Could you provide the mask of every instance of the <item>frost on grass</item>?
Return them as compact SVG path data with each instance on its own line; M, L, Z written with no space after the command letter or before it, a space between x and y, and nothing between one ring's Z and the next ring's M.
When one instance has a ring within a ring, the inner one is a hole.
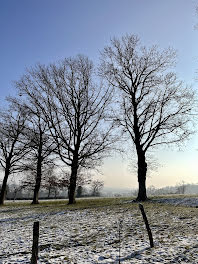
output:
M19 206L18 208L10 207L0 208L0 232L1 236L0 251L0 263L30 263L32 242L32 227L35 220L40 220L39 259L39 263L118 263L119 258L121 263L197 263L198 257L198 229L197 225L198 215L196 208L178 207L167 205L160 205L156 203L145 203L145 209L153 234L155 246L153 249L149 249L149 242L140 211L139 210L137 204L125 204L74 210L62 207L41 207Z

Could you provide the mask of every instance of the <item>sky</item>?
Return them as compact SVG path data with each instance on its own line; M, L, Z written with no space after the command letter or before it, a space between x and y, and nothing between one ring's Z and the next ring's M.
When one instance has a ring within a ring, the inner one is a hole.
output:
M162 48L172 47L177 50L178 56L176 70L179 77L188 85L192 85L193 89L197 89L198 84L196 78L198 67L198 30L196 26L198 22L198 14L196 8L198 1L186 0L85 0L16 0L0 0L0 105L4 105L5 97L16 93L12 82L17 80L24 74L26 69L38 63L47 64L58 61L66 57L75 56L79 54L86 54L96 65L99 61L100 52L109 42L112 37L120 37L125 34L137 34L140 38L143 45L150 46L155 44ZM181 182L198 183L198 136L196 133L181 151L175 148L167 149L159 149L153 153L160 165L157 171L151 173L147 180L147 186L153 185L159 187L176 184ZM104 160L102 179L107 187L137 188L137 177L130 165L127 157L122 158L117 155Z

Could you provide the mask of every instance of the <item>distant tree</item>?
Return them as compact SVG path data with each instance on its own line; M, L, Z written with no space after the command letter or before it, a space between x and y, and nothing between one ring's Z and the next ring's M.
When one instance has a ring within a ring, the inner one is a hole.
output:
M82 196L83 190L83 188L80 184L77 188L76 194L76 198L77 196L78 198Z
M102 60L100 69L100 73L115 89L119 103L119 109L115 114L114 119L123 132L128 134L136 150L137 156L139 190L137 198L138 201L143 201L147 199L146 188L147 163L146 159L146 155L149 149L157 146L183 142L184 140L188 138L192 131L191 125L194 96L192 89L183 86L182 82L178 80L175 73L168 71L175 63L175 51L168 49L161 51L155 46L150 48L142 47L137 36L133 35L127 35L119 39L115 38L111 40L111 45L104 48L102 55Z
M23 187L21 185L17 184L11 184L7 185L8 189L7 187L7 192L6 196L8 199L12 199L14 200L18 197L22 198L22 193Z
M94 69L91 61L87 57L79 56L73 59L66 59L58 64L52 64L48 67L40 65L29 71L16 85L21 93L31 97L32 102L38 106L43 112L52 136L55 142L57 147L56 151L59 155L63 163L71 168L69 188L69 204L75 203L75 194L78 171L82 168L92 169L100 165L103 158L107 156L113 142L112 137L112 125L107 118L107 110L111 97L111 92L108 88L105 92L101 84L100 86L93 82Z
M59 185L61 185L60 180L55 174L52 169L52 171L48 171L50 172L46 175L45 175L42 186L46 189L48 190L48 198L50 198L50 196L53 192L56 199L57 191L60 187L63 187Z
M59 179L59 185L60 189L65 190L66 190L66 191L68 194L69 197L69 193L70 179L70 173L67 171L62 171L60 176Z
M147 193L150 195L156 195L157 193L157 188L156 190L155 186L151 185L153 186L149 186L147 189Z
M186 185L184 181L180 182L182 183L177 184L176 189L176 193L181 194L185 194L186 189L187 187L187 183Z
M77 176L76 185L77 189L76 190L76 196L79 197L82 195L83 190L84 186L89 185L92 183L92 177L90 173L85 173L82 169L80 172L80 169ZM70 173L67 171L65 171L63 170L59 179L59 187L62 189L67 189L68 191L68 196L69 198L70 186Z
M28 191L29 197L31 196L32 198L32 194L34 190L34 188L36 181L36 176L35 172L33 173L32 171L28 170L29 171L25 171L25 175L23 179L20 182L20 184L21 188L27 191Z
M94 196L100 196L100 193L102 189L104 186L104 182L99 180L94 180L93 182L92 180L91 187L91 195Z

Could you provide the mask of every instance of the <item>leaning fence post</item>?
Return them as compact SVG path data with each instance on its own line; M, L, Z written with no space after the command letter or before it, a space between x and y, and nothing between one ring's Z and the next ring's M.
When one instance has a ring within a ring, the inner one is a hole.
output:
M150 244L151 249L153 247L154 247L153 239L151 229L150 229L146 214L144 210L144 208L142 204L139 204L139 208L141 211L143 218L143 219L145 223L149 238Z
M39 221L35 221L37 222L34 222L33 229L33 240L32 251L31 264L37 264L38 256L38 249L39 233Z

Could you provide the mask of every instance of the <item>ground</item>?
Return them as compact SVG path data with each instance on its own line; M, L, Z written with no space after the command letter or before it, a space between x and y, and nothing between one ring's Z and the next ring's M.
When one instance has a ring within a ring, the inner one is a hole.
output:
M143 203L150 225L153 235L155 247L150 250L148 238L142 217L137 203L133 203L129 198L122 199L118 198L106 199L78 200L76 205L71 206L67 206L65 201L42 202L42 204L34 206L23 202L19 203L15 202L11 202L0 208L0 235L1 239L0 248L0 263L30 263L32 243L32 232L33 222L38 220L40 224L39 253L39 259L38 263L73 263L81 264L98 263L120 263L139 263L198 263L198 208L198 197L190 197L186 198L182 197L162 198L153 198L150 202Z

